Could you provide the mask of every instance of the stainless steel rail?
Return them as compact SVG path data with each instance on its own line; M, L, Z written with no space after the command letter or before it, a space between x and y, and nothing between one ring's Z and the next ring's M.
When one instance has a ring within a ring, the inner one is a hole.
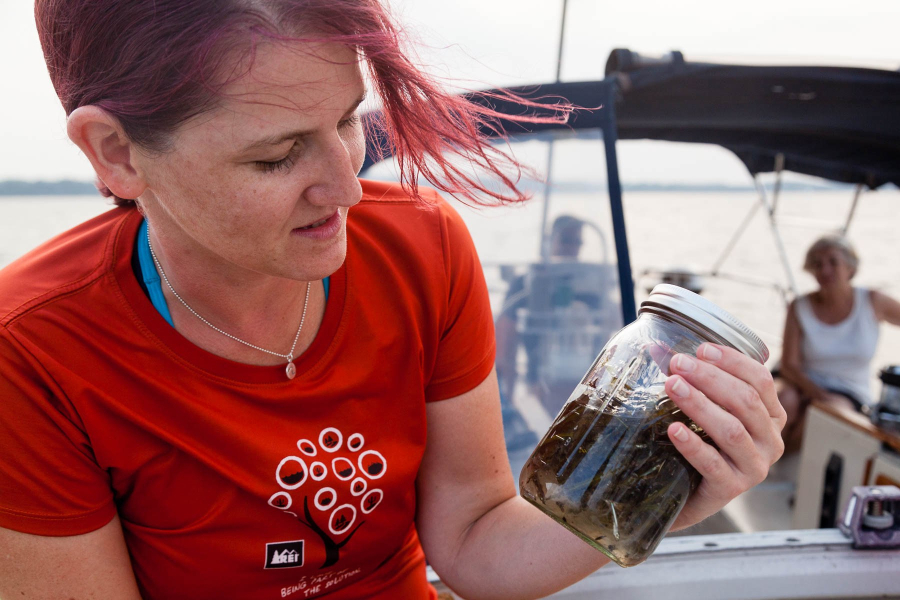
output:
M900 598L900 550L855 550L850 541L836 529L821 529L679 537L665 539L651 558L637 567L624 569L611 564L599 570L584 580L552 596L553 600L658 600L662 598L669 600L752 600ZM429 569L429 576L435 583L438 577Z

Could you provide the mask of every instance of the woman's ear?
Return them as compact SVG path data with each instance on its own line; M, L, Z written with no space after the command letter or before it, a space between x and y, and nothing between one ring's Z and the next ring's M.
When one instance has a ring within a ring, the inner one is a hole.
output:
M143 193L147 185L135 162L136 145L127 137L118 119L96 106L90 105L78 108L69 115L67 122L67 135L80 149L91 163L99 178L115 196L125 199L135 199Z

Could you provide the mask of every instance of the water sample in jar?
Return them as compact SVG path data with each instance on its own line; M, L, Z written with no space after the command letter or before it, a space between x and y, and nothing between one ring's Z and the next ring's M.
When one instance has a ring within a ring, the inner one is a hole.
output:
M524 466L520 476L520 495L623 567L639 564L654 551L701 480L701 476L671 444L666 431L674 421L683 422L708 443L712 443L704 431L684 415L664 392L670 358L679 353L695 355L697 347L705 341L731 346L764 363L769 352L761 340L735 318L702 297L675 286L662 284L642 303L638 319L617 333L606 345Z

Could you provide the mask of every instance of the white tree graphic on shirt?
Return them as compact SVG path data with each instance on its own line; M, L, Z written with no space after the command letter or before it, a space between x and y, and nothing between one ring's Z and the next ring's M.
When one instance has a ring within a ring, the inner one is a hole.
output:
M364 523L363 517L376 509L383 499L383 490L373 487L385 474L387 465L383 455L376 450L364 449L365 441L363 435L356 432L345 439L338 429L331 427L322 430L314 440L302 439L297 441L298 455L285 456L276 467L275 480L282 489L269 498L269 505L291 516L318 535L325 547L326 557L320 568L332 566L338 561L340 551ZM302 497L302 514L295 501Z

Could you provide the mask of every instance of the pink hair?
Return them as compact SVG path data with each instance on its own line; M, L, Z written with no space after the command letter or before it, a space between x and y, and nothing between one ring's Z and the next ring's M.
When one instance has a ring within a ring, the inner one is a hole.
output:
M520 164L492 146L479 129L496 128L499 115L486 103L472 102L444 91L437 81L416 67L401 50L402 35L380 0L98 0L36 0L35 11L38 30L51 80L67 114L82 106L97 105L117 118L130 139L148 150L165 152L169 135L188 120L214 107L225 85L242 75L234 72L235 57L251 55L259 36L280 40L294 39L284 32L316 31L316 40L341 43L356 48L366 60L375 90L383 102L383 118L373 125L384 129L384 138L399 163L401 183L413 197L421 199L416 182L420 174L442 189L477 204L516 202L527 197L516 188L522 169ZM542 109L543 115L501 116L520 123L565 122L573 107L563 102L550 106L502 92L494 97L513 100L529 109ZM499 192L452 163L443 153L448 149L502 182L508 193ZM97 183L102 193L113 196L101 183ZM116 197L117 205L133 201Z

